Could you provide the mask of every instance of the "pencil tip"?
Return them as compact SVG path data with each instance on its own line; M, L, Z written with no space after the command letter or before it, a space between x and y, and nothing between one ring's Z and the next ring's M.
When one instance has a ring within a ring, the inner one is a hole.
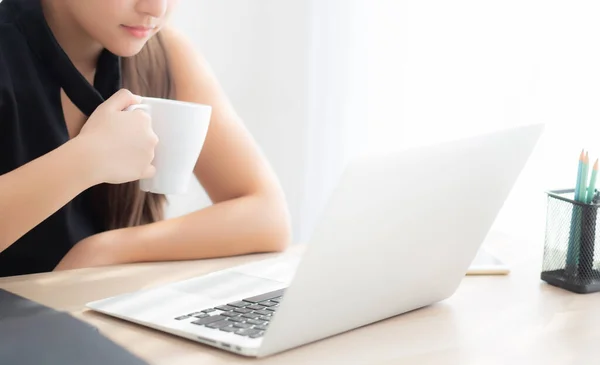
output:
M599 168L599 162L597 158L596 160L593 167L594 170L598 170Z

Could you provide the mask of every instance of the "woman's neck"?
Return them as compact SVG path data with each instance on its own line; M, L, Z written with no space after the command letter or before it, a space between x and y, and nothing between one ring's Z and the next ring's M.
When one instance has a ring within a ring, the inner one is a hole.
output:
M42 0L42 7L46 20L56 39L71 61L83 76L91 83L93 82L98 58L103 48L100 44L91 38L77 23L71 16L60 1L50 0Z

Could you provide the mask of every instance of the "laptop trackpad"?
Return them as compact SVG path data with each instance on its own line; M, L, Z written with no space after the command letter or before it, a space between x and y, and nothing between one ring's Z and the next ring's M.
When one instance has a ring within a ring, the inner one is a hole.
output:
M277 281L245 274L233 271L223 271L201 277L188 280L172 284L168 288L190 294L198 295L207 299L215 299L220 300L233 298L237 298L241 299L265 292L280 289L286 286L284 283Z

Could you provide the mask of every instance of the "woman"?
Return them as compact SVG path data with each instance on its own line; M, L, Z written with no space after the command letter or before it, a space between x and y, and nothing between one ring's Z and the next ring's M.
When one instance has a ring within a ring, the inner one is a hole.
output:
M0 7L0 276L136 262L193 259L283 250L290 239L289 217L284 197L274 174L230 105L206 64L185 38L165 25L176 0L3 0ZM141 100L139 95L161 97L212 105L213 111L210 128L194 172L214 204L207 208L173 219L163 219L164 196L139 191L138 180L155 174L151 163L157 139L151 129L149 117L141 111L122 111Z

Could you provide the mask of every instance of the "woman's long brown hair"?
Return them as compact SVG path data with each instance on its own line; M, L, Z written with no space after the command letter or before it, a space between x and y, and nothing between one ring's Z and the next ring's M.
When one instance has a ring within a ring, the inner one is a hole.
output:
M139 181L122 184L105 184L100 186L103 203L102 216L106 218L107 229L115 229L141 225L154 222L164 218L164 206L166 199L164 195L149 193L140 190ZM121 59L122 86L135 94L149 97L172 98L174 89L171 74L169 70L169 62L160 33L150 39L141 51L136 56Z

